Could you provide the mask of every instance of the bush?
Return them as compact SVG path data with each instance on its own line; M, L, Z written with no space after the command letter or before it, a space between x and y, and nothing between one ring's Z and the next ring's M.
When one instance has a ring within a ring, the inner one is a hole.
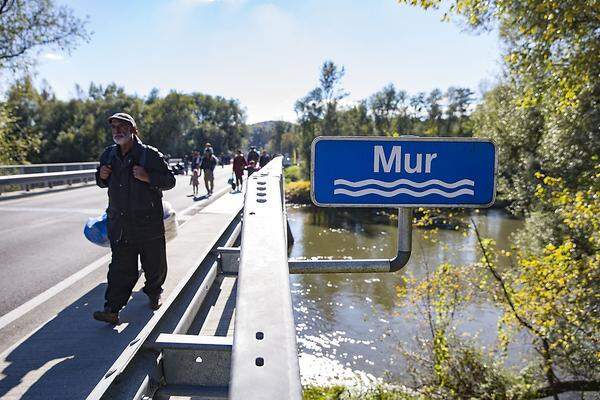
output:
M296 165L292 165L284 170L285 179L286 183L295 182L300 181L302 178L302 172L300 166Z
M285 187L286 199L287 203L302 204L311 204L310 191L310 181L298 181L287 183Z

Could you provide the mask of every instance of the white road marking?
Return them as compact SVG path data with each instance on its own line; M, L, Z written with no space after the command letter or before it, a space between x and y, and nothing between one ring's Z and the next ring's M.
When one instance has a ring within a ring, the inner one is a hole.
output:
M43 207L20 207L0 206L0 211L27 212L57 213L79 213L98 216L102 214L103 210L102 209L70 208Z

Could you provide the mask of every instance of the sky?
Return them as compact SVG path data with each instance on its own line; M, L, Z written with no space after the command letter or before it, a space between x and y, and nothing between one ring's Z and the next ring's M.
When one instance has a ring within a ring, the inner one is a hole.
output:
M91 40L78 46L70 55L51 50L42 51L36 71L38 83L45 79L61 99L74 98L76 83L86 89L91 82L104 85L113 82L132 94L147 96L152 88L158 88L162 96L173 90L184 93L198 92L238 99L246 111L248 123L280 119L295 121L294 103L317 85L320 67L326 59L346 68L342 86L351 95L344 101L351 103L368 97L390 83L412 94L437 88L444 90L451 86L469 87L477 92L481 83L493 81L500 71L500 47L496 32L475 35L456 23L442 22L440 13L397 4L395 0L302 0L272 1L250 0L128 0L63 0L58 3L67 5L80 17L88 16Z

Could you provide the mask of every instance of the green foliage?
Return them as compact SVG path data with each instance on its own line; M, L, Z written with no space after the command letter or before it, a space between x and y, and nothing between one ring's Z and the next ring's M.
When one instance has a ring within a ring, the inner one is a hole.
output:
M23 163L35 158L39 150L41 142L41 132L35 121L36 117L40 112L40 105L43 99L33 86L31 80L26 78L22 82L18 82L12 86L7 95L7 102L0 105L4 111L5 116L4 139L6 143L5 158L15 163Z
M20 151L14 148L15 146L15 140L9 136L12 131L12 123L14 122L7 109L1 102L0 105L0 164L9 164L13 163L20 158Z
M426 278L419 281L406 275L397 289L400 305L411 305L407 309L427 327L427 334L417 340L417 351L402 349L409 362L410 370L421 392L442 398L524 399L545 397L568 391L596 391L600 389L600 320L596 311L598 307L597 284L600 279L600 164L586 177L589 187L576 190L569 189L562 178L553 178L538 174L535 196L541 208L552 211L555 225L551 227L553 241L546 242L540 248L537 242L516 246L509 252L496 249L493 241L480 237L475 225L477 239L483 254L481 261L473 266L438 265L433 270L425 263ZM498 331L498 348L486 354L479 350L476 343L457 336L456 312L482 294L502 310ZM518 343L526 330L539 358L533 358L525 371L518 373L503 366L503 356L511 343ZM416 225L428 227L432 224L431 212L425 209ZM427 232L425 238L437 242L437 228Z
M543 135L543 117L537 108L525 108L519 107L517 97L517 89L513 86L506 84L497 87L485 94L484 100L477 108L472 117L477 136L492 138L498 146L498 196L499 200L510 201L515 210L522 211L531 207L536 181L534 175L535 171L540 169L540 141Z
M283 121L266 121L250 125L250 135L248 139L249 144L261 148L266 148L272 154L292 154L297 146L298 142L296 128L295 124Z
M486 95L473 117L476 135L494 138L500 147L499 162L500 169L499 186L501 198L512 201L514 208L527 216L524 229L516 235L516 245L511 253L499 252L490 241L477 236L484 256L479 266L489 271L488 277L476 285L491 294L504 311L499 334L504 349L523 330L528 331L539 356L532 395L538 397L552 396L558 400L558 392L600 390L600 352L597 285L600 273L599 256L600 203L598 156L600 149L600 5L597 0L456 0L448 2L437 0L398 0L402 3L428 8L446 8L446 18L457 16L474 30L496 26L504 43L505 74L501 84ZM500 268L500 258L507 258L509 267Z
M600 167L597 165L592 185L586 189L574 192L566 188L562 179L539 176L542 181L537 188L536 195L544 205L552 208L560 220L561 232L557 244L548 243L541 250L529 247L514 249L514 254L498 253L490 241L482 240L485 258L481 263L494 273L495 280L500 283L495 295L504 306L505 312L502 321L502 336L506 342L522 329L527 329L534 336L534 343L542 357L544 372L550 385L561 373L574 380L600 382L600 319L596 311L598 307L597 284L600 278ZM515 267L501 272L495 262L501 256L509 258Z
M320 387L322 386L307 386L303 388L303 400L425 400L426 398L417 394L411 393L398 389L382 387L378 387L365 391L355 393L351 388L347 388L340 386Z
M310 181L296 181L294 182L286 183L285 188L286 202L294 204L311 204L310 191Z
M147 99L126 94L123 89L111 84L105 87L91 84L86 94L78 87L78 98L67 101L59 101L48 87L37 91L29 77L24 77L9 88L6 102L0 104L11 117L11 122L4 130L4 140L11 145L6 152L6 158L18 162L71 162L96 160L106 146L112 143L112 136L108 128L107 117L118 111L130 113L136 119L141 140L159 148L163 153L181 156L210 142L217 153L228 152L240 146L241 141L247 130L242 109L237 101L198 93L186 94L171 92L162 99L154 90Z
M296 165L292 165L292 166L285 168L284 172L285 176L285 180L286 184L291 182L295 182L301 180L303 174L300 168L300 166Z
M505 76L501 85L488 94L474 116L476 136L493 137L500 145L500 197L514 202L515 209L522 211L531 210L536 172L563 178L567 187L576 188L583 183L581 178L595 162L600 152L600 43L598 35L600 28L600 3L596 0L568 0L559 2L552 0L456 0L448 2L436 0L400 0L398 2L428 8L445 8L447 18L457 15L463 23L475 30L497 26L504 44Z
M312 386L308 386L303 388L303 400L336 400L341 399L341 397L345 391L345 388L341 386L323 387Z
M314 138L321 135L340 135L340 128L338 112L339 101L348 95L341 87L341 80L345 73L344 67L339 67L331 61L325 61L322 66L319 81L319 85L310 92L304 97L298 100L295 105L295 110L297 114L301 132L301 152L303 160L307 161L310 160L310 146Z
M58 6L51 0L0 0L0 70L5 69L16 71L27 67L33 64L33 55L43 48L57 49L68 52L73 49L80 40L86 40L90 37L85 27L86 22L74 16L71 10L65 6Z

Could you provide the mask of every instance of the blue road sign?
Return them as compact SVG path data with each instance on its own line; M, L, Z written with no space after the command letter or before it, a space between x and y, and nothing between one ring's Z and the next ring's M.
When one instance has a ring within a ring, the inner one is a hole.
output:
M403 137L394 138L372 137L316 137L312 144L311 198L317 206L336 207L489 207L495 200L497 155L495 143L488 139Z

